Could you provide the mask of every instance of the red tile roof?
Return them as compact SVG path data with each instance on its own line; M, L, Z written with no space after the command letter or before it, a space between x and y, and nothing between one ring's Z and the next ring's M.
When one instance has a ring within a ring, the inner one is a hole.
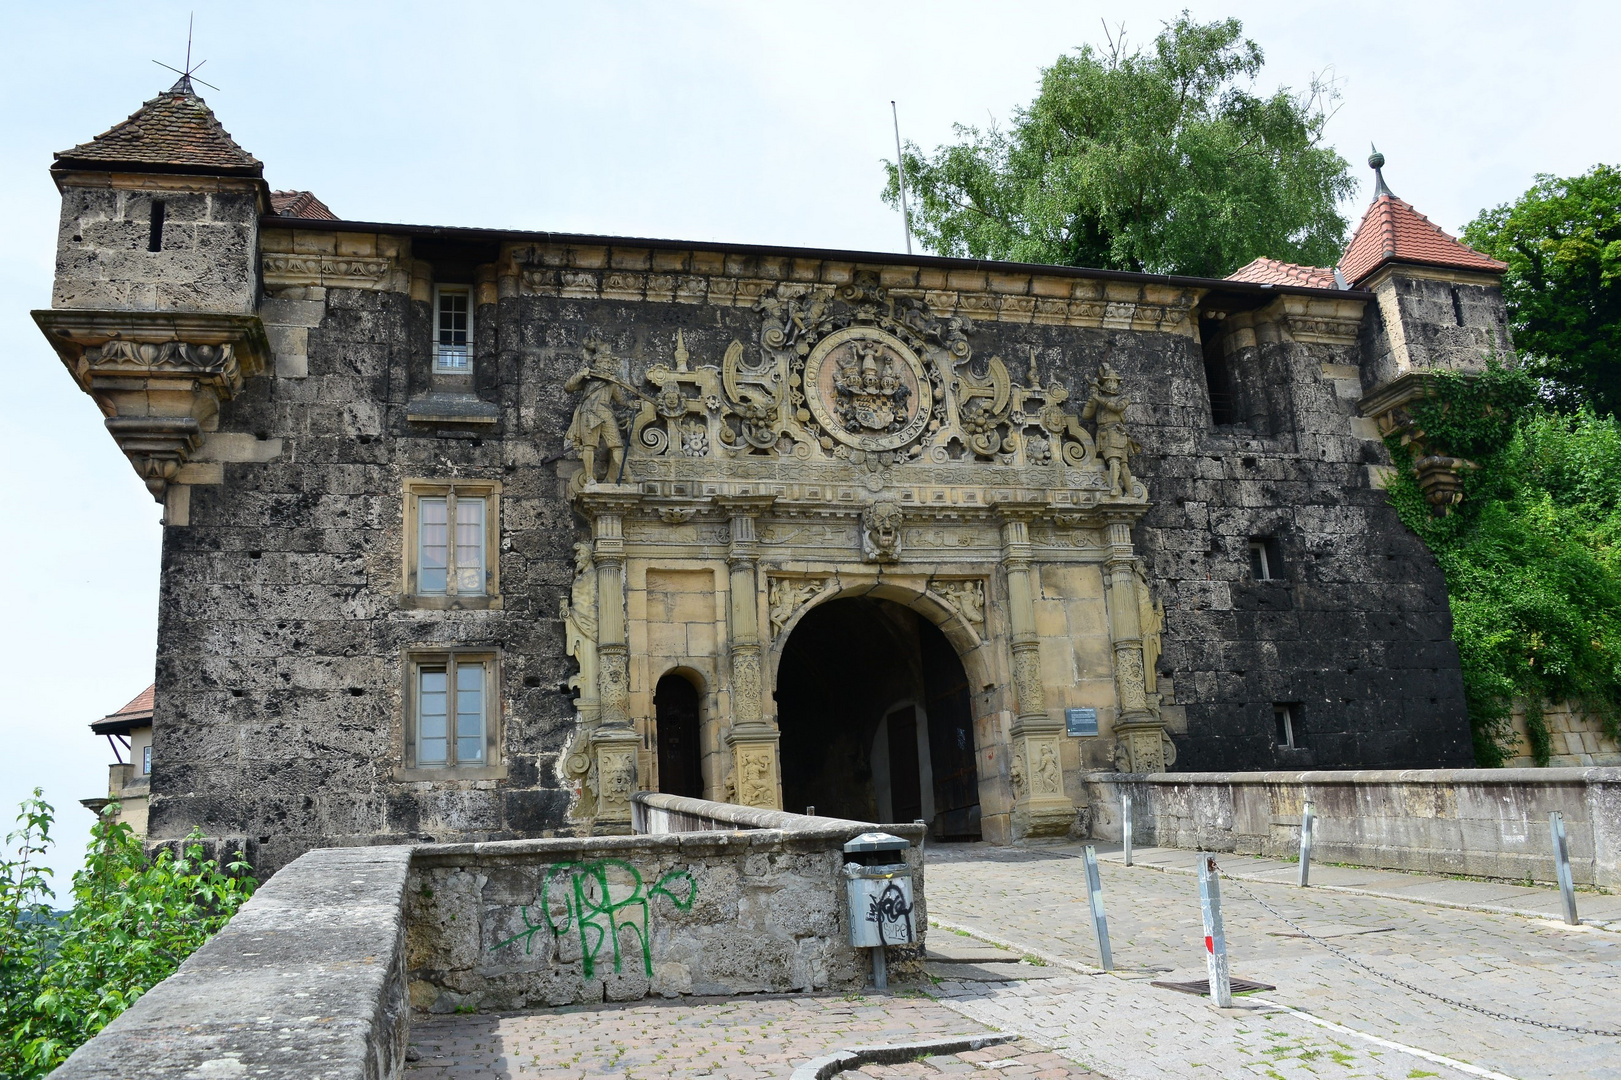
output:
M155 684L147 687L121 708L92 723L92 730L97 734L127 734L133 728L150 726L154 709Z
M1340 271L1355 286L1388 262L1404 262L1499 273L1507 269L1506 264L1476 252L1440 229L1405 201L1387 192L1378 195L1370 206L1341 259Z
M1330 289L1337 288L1332 269L1299 265L1263 257L1259 257L1228 276L1227 280Z
M310 191L275 191L271 193L272 212L279 216L306 219L339 220L326 204Z
M229 175L262 176L263 164L240 147L222 127L212 111L193 90L188 79L182 78L173 87L147 102L130 117L92 140L55 155L55 168L89 167L93 168L130 167Z

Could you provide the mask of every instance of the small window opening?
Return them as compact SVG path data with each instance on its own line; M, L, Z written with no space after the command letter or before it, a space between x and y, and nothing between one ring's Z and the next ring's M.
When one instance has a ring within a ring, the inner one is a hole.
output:
M1254 537L1249 540L1248 546L1252 579L1259 581L1277 580L1282 577L1282 563L1276 537Z
M1452 286L1450 290L1452 305L1457 326L1463 327L1465 323L1459 291L1456 286Z
M151 746L146 744L143 748L141 771L141 775L150 775L151 771Z
M1304 748L1304 733L1302 722L1300 703L1274 703L1277 746L1294 749Z
M466 374L471 373L471 325L472 319L470 290L464 287L444 287L437 288L435 321L434 368L435 373Z
M164 224L166 213L166 206L164 200L154 199L151 204L149 231L148 250L152 252L157 252L162 250Z
M1228 426L1238 422L1230 369L1224 350L1222 339L1222 325L1219 317L1207 316L1200 320L1200 333L1204 369L1213 425Z

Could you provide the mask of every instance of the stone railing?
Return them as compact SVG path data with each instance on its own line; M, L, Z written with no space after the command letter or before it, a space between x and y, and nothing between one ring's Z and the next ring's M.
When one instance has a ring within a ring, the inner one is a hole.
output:
M1121 794L1132 794L1135 844L1288 857L1297 854L1302 803L1309 799L1315 806L1314 859L1362 866L1518 881L1553 882L1555 873L1548 819L1549 811L1561 811L1566 825L1573 876L1578 884L1621 887L1621 768L1550 768L1388 771L1127 774L1097 773L1084 777L1093 837L1115 841L1121 838Z
M406 896L412 1007L440 1012L463 1008L503 1009L686 994L728 994L861 988L868 974L866 953L850 946L842 868L844 842L875 825L759 810L734 805L643 793L635 796L642 835L429 845L416 847ZM920 826L885 827L911 841L917 927L925 926ZM895 961L907 962L908 950L896 949Z
M123 1080L130 1077L249 1077L260 1080L315 1076L391 1080L402 1075L410 1006L432 1011L553 1005L665 995L860 989L870 958L850 945L841 849L849 838L879 826L643 793L635 797L643 835L387 847L330 848L309 852L277 872L219 933L52 1074L62 1080ZM920 957L925 916L920 824L883 827L909 840L919 941L888 953L904 969Z
M274 875L220 932L51 1074L58 1080L121 1080L150 1077L248 1077L275 1080L320 1076L372 1080L397 1077L402 1073L408 1027L402 899L412 852L409 847L325 848L305 854Z

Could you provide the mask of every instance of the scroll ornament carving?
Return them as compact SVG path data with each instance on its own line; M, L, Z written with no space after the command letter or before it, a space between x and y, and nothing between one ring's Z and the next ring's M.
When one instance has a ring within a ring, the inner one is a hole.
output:
M939 583L935 587L937 592L947 600L965 622L976 628L982 628L985 620L983 581L975 580Z
M1040 383L1034 350L1022 386L997 355L976 363L970 341L976 326L967 316L938 317L918 298L893 296L866 270L844 287L781 282L753 300L762 322L757 342L730 341L718 363L696 363L682 330L676 333L672 362L656 362L642 375L651 392L635 389L600 342L587 343L587 364L565 385L582 394L565 442L592 465L584 482L623 483L627 453L632 461L648 457L740 461L775 457L855 466L869 491L881 491L893 482L892 469L906 463L995 465L1044 470L1040 482L1104 489L1104 469L1091 434L1069 407L1070 392L1057 382ZM1124 433L1119 375L1106 367L1094 382L1086 417L1096 417L1115 497L1141 498L1124 461L1134 445ZM635 415L622 425L615 410L635 405Z
M1143 657L1140 647L1134 643L1118 645L1115 654L1117 684L1122 711L1126 713L1148 711L1148 703L1144 681Z
M863 512L861 521L863 553L866 562L893 563L899 561L904 517L900 504L891 501L879 500L868 505Z
M600 703L601 717L604 722L613 723L625 720L628 716L628 657L621 646L610 649L605 649L599 654L600 674Z
M760 657L756 648L744 647L734 647L732 659L732 679L733 715L736 720L746 722L758 719L761 715L762 698Z
M1015 646L1013 660L1015 686L1018 696L1018 708L1021 715L1041 714L1045 712L1045 696L1040 667L1039 649L1033 645Z
M779 636L796 613L824 589L826 582L825 578L798 579L794 578L770 578L768 591L770 625L773 638Z

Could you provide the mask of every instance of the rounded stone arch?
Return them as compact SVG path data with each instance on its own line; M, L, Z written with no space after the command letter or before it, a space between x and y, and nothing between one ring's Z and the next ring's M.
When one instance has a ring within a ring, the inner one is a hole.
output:
M887 600L915 611L939 630L953 646L973 688L994 685L997 680L988 642L941 597L932 592L889 582L868 582L855 585L835 585L826 589L796 611L775 636L766 652L766 673L769 687L776 688L782 653L795 628L810 611L836 600L866 597L881 600Z
M1011 797L993 688L1000 685L992 643L920 575L911 582L831 582L790 617L769 641L763 664L771 717L779 731L783 808L797 812L814 805L819 813L874 821L886 806L900 814L908 775L921 787L920 802L912 801L942 839L979 839L983 814L1002 814ZM807 617L841 601L881 601L894 606L887 618L874 606L870 623L851 610L806 624ZM913 614L914 622L894 622L894 607ZM813 635L792 649L789 643L802 628ZM794 656L791 672L784 658Z

